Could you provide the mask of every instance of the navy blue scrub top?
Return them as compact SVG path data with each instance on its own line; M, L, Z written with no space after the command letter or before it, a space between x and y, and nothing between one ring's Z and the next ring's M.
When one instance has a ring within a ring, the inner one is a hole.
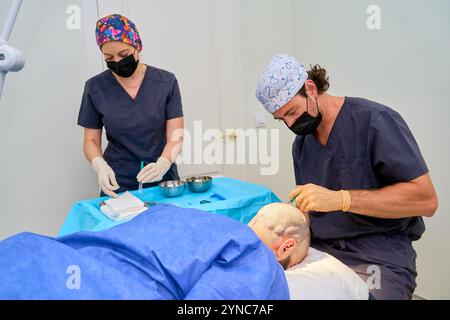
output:
M77 124L85 128L98 129L105 127L108 144L103 156L114 171L120 188L117 192L122 192L128 190L135 190L139 187L136 177L140 170L140 162L144 161L145 165L156 161L161 155L166 144L166 120L183 117L181 98L177 80L172 73L151 66L147 66L142 84L134 100L119 83L109 69L105 71L86 82ZM163 181L179 179L176 166L174 164L163 178ZM156 184L144 184L145 188Z
M345 97L345 101L338 115L327 142L325 146L319 143L315 135L297 136L293 144L293 155L295 175L297 186L311 183L334 190L346 189L347 190L380 188L397 183L410 181L428 172L427 167L416 142L406 123L398 113L390 108L375 102L360 98ZM319 240L342 239L377 233L402 233L415 240L419 239L425 230L423 219L419 217L396 219L384 219L337 211L339 212L322 213L314 212L310 213L312 237Z

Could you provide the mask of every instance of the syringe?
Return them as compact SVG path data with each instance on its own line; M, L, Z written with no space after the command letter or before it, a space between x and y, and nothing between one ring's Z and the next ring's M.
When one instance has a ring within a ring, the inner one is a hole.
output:
M139 193L140 193L142 192L143 184L142 182L139 182ZM144 167L144 161L141 161L140 168L141 172Z

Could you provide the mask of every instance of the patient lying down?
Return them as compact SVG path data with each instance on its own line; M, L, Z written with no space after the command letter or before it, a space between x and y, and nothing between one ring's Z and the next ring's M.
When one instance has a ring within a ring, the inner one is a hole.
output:
M79 232L57 238L30 233L21 233L0 242L0 299L250 299L289 299L289 290L283 269L298 263L306 256L310 239L308 221L300 211L286 204L271 204L261 209L248 226L228 217L193 209L185 209L170 205L159 205L152 207L126 223L98 232Z
M287 269L301 262L307 256L310 243L310 232L309 221L306 215L302 214L298 209L290 205L282 203L275 203L264 206L249 223L248 225L268 248L274 253L276 258L283 268Z

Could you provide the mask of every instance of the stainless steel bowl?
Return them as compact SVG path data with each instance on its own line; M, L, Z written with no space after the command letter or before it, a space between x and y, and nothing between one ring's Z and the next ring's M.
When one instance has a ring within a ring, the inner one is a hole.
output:
M209 190L212 184L212 177L206 176L195 176L187 179L186 180L189 189L193 192L199 193L208 191Z
M186 187L186 183L184 181L178 180L169 180L171 181L166 181L159 183L159 186L162 193L167 197L176 197L182 195Z

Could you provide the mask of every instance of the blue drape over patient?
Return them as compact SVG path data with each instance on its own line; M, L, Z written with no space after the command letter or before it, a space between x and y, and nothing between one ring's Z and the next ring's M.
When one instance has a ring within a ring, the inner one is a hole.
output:
M230 218L193 209L186 209L168 205L159 205L153 207L130 221L101 232L81 232L58 238L53 238L30 233L22 233L0 242L0 299L290 299L284 272L272 253L247 226Z

